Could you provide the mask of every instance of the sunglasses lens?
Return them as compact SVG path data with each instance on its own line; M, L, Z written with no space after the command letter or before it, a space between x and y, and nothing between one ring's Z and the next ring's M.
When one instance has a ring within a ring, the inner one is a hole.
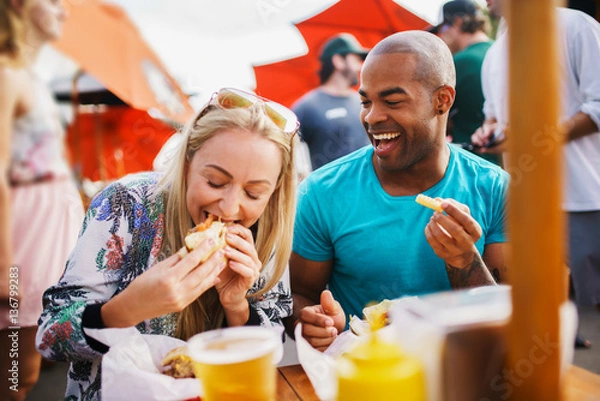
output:
M265 99L263 99L253 94L230 88L224 88L219 91L217 98L219 104L224 108L248 108L259 100L265 102L265 110L268 117L282 130L287 133L294 133L297 127L297 118L293 112L281 104Z
M252 104L256 103L257 99L251 95L238 90L225 88L220 90L217 97L219 105L220 105L224 108L230 109L235 108L249 108Z
M265 109L267 114L271 119L279 128L285 132L289 133L293 133L296 129L297 119L294 113L290 110L281 104L270 101L265 104Z

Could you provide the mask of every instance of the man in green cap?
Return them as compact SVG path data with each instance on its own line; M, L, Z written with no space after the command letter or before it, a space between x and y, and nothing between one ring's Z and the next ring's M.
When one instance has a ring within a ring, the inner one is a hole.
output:
M342 33L329 38L323 46L320 53L321 68L319 72L320 86L303 95L292 107L300 122L300 134L303 140L308 146L311 156L312 168L316 169L331 161L369 144L359 117L360 111L360 98L354 87L358 84L360 70L368 50L362 46L354 36L348 33Z

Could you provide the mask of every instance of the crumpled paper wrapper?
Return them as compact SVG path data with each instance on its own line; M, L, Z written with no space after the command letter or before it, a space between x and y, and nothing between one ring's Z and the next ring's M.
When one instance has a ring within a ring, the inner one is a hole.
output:
M181 379L175 379L160 373L161 360L167 352L174 348L187 345L184 341L167 336L159 335L143 335L134 327L127 328L85 329L86 334L110 347L109 351L102 358L102 393L103 399L114 401L179 401L191 399L195 399L203 394L200 380L191 378Z
M314 349L302 336L302 323L296 324L295 331L294 330L298 358L300 363L314 388L316 393L320 400L325 401L333 401L337 393L337 385L335 373L335 360L332 356ZM349 331L345 331L331 344L330 349L340 338L345 337L354 336Z
M379 330L377 334L384 340L399 345L403 352L420 360L424 368L428 397L428 401L440 401L440 381L439 362L444 342L444 334L442 330L425 322L415 322L410 315L406 315L407 321L400 325L411 329L397 330L397 326L391 325ZM299 361L313 386L317 395L321 401L334 401L337 396L336 359L350 350L361 341L366 340L366 336L359 337L348 330L341 333L331 345L322 353L311 346L302 336L302 327L299 323L295 329L296 346ZM410 322L408 326L403 325Z

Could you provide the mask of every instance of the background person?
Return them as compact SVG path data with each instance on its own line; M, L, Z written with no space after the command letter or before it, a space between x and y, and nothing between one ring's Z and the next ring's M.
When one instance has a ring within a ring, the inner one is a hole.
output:
M484 99L481 84L481 67L486 53L493 42L486 33L489 28L487 18L478 4L470 0L456 0L445 3L442 9L443 21L429 31L439 36L448 46L453 55L456 72L456 95L454 103L450 111L447 135L451 142L461 145L466 145L470 150L471 136L475 130L481 126L484 120L483 107ZM498 155L490 154L481 154L484 158L496 164L501 164L501 159Z
M291 248L296 190L293 163L293 134L297 129L295 116L288 110L277 118L291 123L291 128L281 129L267 115L262 101L252 95L233 90L222 90L188 125L175 158L171 161L165 174L150 172L127 176L111 184L92 200L82 231L62 279L44 293L45 308L40 319L37 341L38 350L49 359L70 361L66 398L101 400L100 360L107 347L85 335L82 328L125 327L135 326L143 333L175 336L185 340L197 333L225 326L258 325L275 325L291 313L291 296L288 286L280 279L286 268ZM226 247L201 262L213 244L208 240L182 258L177 254L189 229L205 220L209 213L229 223ZM257 103L248 108L225 108L239 103L238 95Z
M486 0L486 4L487 6L486 11L488 16L490 20L491 27L489 36L494 39L505 29L505 22L502 18L502 16L498 6L496 6L496 0Z
M370 303L410 295L417 295L458 288L495 284L494 276L501 278L505 275L504 254L505 193L508 181L507 172L479 157L449 144L445 140L447 118L454 99L455 71L450 51L443 41L430 33L421 31L406 31L384 38L369 53L363 66L359 91L362 101L360 116L372 146L362 148L315 171L300 186L292 256L290 262L290 274L294 304L294 316L286 321L289 334L295 322L303 322L303 335L316 348L325 349L346 326L346 316L350 314L361 316L363 307ZM444 198L443 212L433 212L416 203L415 196L421 193L436 198Z
M60 35L65 12L61 2L50 0L1 0L0 5L0 323L0 372L0 400L23 400L37 381L42 358L35 348L35 336L38 319L42 309L41 297L44 290L58 279L76 239L83 217L83 206L65 154L64 130L60 120L58 107L45 83L34 70L35 61L42 47ZM8 380L14 376L9 370L17 363L17 382Z
M343 33L330 38L324 45L320 55L321 68L319 74L321 84L297 100L292 107L301 124L301 137L308 146L313 170L329 162L368 144L363 128L358 117L360 106L360 97L353 87L358 84L360 69L368 51L351 34Z
M563 31L559 37L561 71L562 107L560 122L565 132L564 141L564 168L563 209L567 214L569 264L576 302L579 308L595 305L600 309L600 133L597 129L600 125L600 76L598 69L600 62L600 24L591 17L580 11L557 7L557 18L559 29ZM508 85L508 28L489 50L483 63L482 72L486 120L481 128L476 131L472 139L474 143L484 147L495 130L505 131L509 124L507 97ZM496 146L489 148L484 151L502 153L508 148L505 141ZM578 335L576 347L590 347L590 342ZM495 6L502 10L503 1L495 0ZM543 142L540 146L557 146L554 142Z
M597 0L567 0L567 7L578 10L584 12L592 17L597 19L598 13L598 7L600 4Z

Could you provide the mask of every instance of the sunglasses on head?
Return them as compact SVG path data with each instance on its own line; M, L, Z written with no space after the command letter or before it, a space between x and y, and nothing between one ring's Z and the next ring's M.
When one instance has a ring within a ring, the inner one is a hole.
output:
M280 104L270 100L245 91L233 88L223 88L212 95L209 105L216 105L221 108L228 109L242 108L246 109L259 102L263 103L265 113L275 125L279 127L284 132L290 134L296 133L299 127L299 122L295 114L288 108ZM198 120L206 113L207 109L200 113Z

